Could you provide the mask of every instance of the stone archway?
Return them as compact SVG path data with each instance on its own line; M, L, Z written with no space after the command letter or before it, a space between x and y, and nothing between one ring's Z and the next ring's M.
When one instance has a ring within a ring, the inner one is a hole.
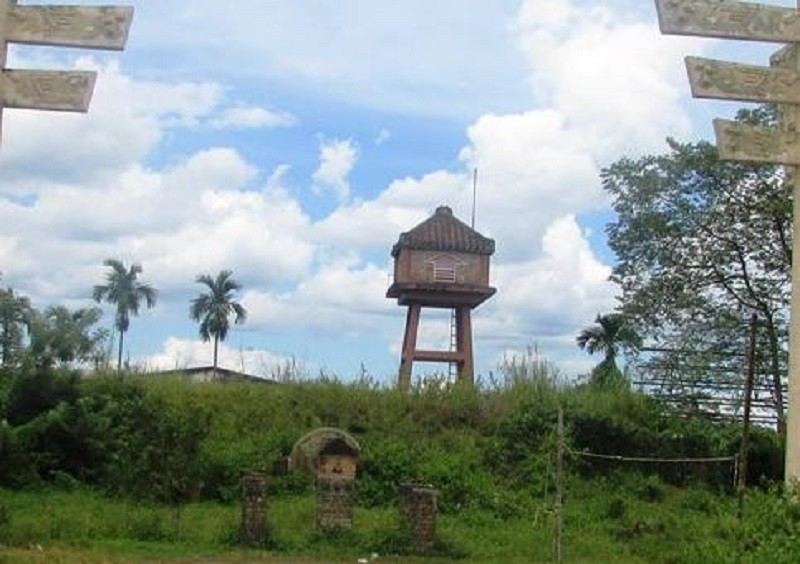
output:
M289 458L289 469L311 475L315 477L317 497L317 526L324 530L352 528L353 510L356 472L361 449L357 440L347 432L334 428L319 428L305 435L295 443Z

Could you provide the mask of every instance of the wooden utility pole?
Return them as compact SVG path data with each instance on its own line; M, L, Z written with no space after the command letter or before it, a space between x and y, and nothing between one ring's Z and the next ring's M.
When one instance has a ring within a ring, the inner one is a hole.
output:
M794 183L794 233L800 233L800 182L796 182L796 167L800 165L800 15L800 0L797 4L797 9L726 0L655 0L662 33L771 42L789 44L773 55L770 67L752 66L691 57L685 59L694 97L779 104L779 124L777 128L758 127L722 119L713 120L720 158L725 159L785 165L787 180ZM789 400L786 436L786 483L791 486L800 479L800 243L793 246L790 318L789 371Z
M557 436L556 486L556 493L555 510L556 518L555 531L553 543L553 555L554 559L557 563L561 563L563 559L563 528L564 524L563 513L564 483L564 461L565 443L564 418L563 409L559 409L558 413Z
M103 6L91 7L50 5L44 6L19 6L16 0L0 0L0 126L4 108L11 108L79 112L87 112L96 79L96 72L76 71L6 70L8 43L35 45L75 47L112 50L122 50L126 42L133 14L133 7Z

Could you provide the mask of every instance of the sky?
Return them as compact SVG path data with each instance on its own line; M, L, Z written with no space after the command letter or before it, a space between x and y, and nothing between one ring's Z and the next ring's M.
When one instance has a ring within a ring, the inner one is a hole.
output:
M737 106L692 100L682 58L689 54L765 64L770 47L659 34L654 4L640 0L337 0L231 0L134 0L135 14L126 50L109 52L11 45L8 68L95 69L99 75L88 115L5 110L0 155L0 269L3 283L28 296L35 305L91 306L91 286L103 282L106 257L142 265L141 280L159 289L158 305L132 320L124 355L132 365L149 370L209 365L213 354L188 316L189 303L202 289L194 278L228 269L244 287L238 298L248 311L247 324L233 327L220 351L221 366L266 376L291 360L312 376L322 371L349 380L365 370L379 381L395 380L406 313L385 295L392 268L390 250L396 239L445 204L467 223L472 212L472 170L478 169L476 229L497 242L490 278L498 294L473 313L477 371L486 378L505 359L534 349L568 376L584 375L597 361L576 348L575 336L599 314L614 310L618 290L608 279L615 260L603 231L614 214L598 180L601 169L618 159L665 151L668 135L685 141L711 137L711 117L733 115ZM422 319L420 347L448 348L449 317L425 312ZM113 310L105 305L104 326L112 326ZM416 376L441 367L421 364Z

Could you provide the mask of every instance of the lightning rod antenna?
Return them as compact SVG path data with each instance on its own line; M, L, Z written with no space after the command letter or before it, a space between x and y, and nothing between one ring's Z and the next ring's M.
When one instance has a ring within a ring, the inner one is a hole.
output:
M472 207L471 228L474 229L476 221L476 210L477 192L478 170L476 166L473 175L473 200Z

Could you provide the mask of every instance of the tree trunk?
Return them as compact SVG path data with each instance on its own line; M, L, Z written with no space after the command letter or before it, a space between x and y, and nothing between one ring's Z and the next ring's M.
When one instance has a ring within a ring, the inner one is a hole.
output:
M786 430L785 411L785 404L784 400L779 357L780 351L777 332L771 313L766 316L766 323L769 340L770 372L771 371L773 392L776 406L777 429L781 437L785 437Z
M117 371L121 373L121 368L123 349L123 344L124 332L120 330L119 336L118 355L118 360Z
M5 327L6 320L4 321L2 330L0 332L0 349L2 349L2 355L0 359L0 366L5 367L10 367L11 351L11 340L9 331Z
M219 338L216 334L214 337L213 366L213 377L215 381L218 376L217 372L218 360L218 344Z

